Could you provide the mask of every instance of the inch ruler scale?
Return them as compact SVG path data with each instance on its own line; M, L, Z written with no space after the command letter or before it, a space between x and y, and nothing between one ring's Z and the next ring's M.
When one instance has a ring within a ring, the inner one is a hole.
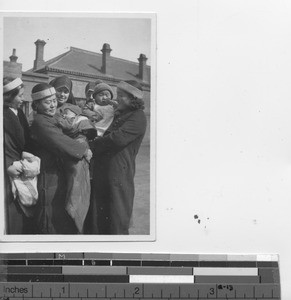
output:
M110 299L124 300L137 299L185 299L198 300L202 299L239 300L261 300L280 299L280 281L278 259L277 255L203 255L181 254L147 254L125 253L0 253L0 300L26 300L30 299L53 300L65 299L70 300L97 299L101 300Z

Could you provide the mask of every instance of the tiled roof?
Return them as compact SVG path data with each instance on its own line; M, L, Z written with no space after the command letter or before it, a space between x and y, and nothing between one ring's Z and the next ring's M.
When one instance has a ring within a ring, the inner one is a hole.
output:
M71 47L69 51L56 57L48 61L39 69L35 72L42 72L46 69L47 70L53 69L55 71L59 70L62 71L79 73L95 77L110 77L114 79L125 80L140 80L137 76L139 72L139 62L133 62L115 57L109 56L108 60L107 71L105 75L101 70L102 66L102 54L89 51L73 47ZM146 66L146 70L147 70L144 82L150 83L150 66ZM31 72L32 70L27 71Z

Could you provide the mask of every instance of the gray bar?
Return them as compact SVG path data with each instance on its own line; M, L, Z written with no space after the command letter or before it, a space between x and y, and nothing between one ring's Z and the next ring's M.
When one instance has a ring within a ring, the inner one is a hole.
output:
M126 275L127 273L127 268L124 266L63 266L62 269L64 275Z
M61 260L68 259L82 259L84 258L84 254L82 253L55 253L54 258L57 259L63 259Z
M170 260L173 261L199 261L199 255L191 254L170 254Z
M17 259L27 259L27 254L25 253L1 253L0 256L1 259L9 260L12 259L10 260Z
M110 253L84 253L84 258L87 259L104 259L111 260L113 257L114 256Z
M258 276L194 276L194 283L226 283L224 284L233 283L259 283L260 281L260 277Z
M279 269L277 268L260 268L259 270L259 274L261 277L261 283L280 283Z
M141 254L135 253L113 253L112 256L113 259L126 260L140 260L141 258Z
M193 275L193 268L189 267L190 268L184 267L127 267L128 269L128 275Z
M146 254L141 254L141 259L144 260L163 260L170 261L170 254L160 254L148 253L144 253Z
M27 254L27 259L53 259L54 257L54 253L31 253Z
M53 300L55 299L49 298L32 298L30 299L37 300ZM13 300L23 300L23 298L10 298ZM64 300L63 298L62 300Z

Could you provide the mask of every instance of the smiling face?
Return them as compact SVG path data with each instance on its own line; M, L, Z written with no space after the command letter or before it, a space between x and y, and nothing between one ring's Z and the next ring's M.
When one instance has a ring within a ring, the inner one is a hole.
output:
M103 90L105 91L102 91L95 95L95 101L98 105L103 106L107 105L109 104L109 100L111 100L111 93L107 90Z
M24 99L24 88L21 88L18 93L14 98L9 104L9 106L15 109L16 109L20 108L23 103Z
M57 88L56 91L57 100L59 105L60 106L67 102L67 101L69 97L69 90L65 87L59 87L61 88Z
M56 112L58 102L56 96L57 95L51 95L45 99L39 100L37 104L37 111L38 113L50 116L54 116Z

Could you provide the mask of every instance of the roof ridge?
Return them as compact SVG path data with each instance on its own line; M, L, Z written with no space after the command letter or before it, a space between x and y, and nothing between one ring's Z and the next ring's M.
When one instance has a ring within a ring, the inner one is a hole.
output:
M74 50L81 51L85 53L93 54L95 55L102 56L102 54L100 53L95 52L88 50L76 47L71 46L70 49L70 50ZM136 65L140 65L138 64L140 63L129 60L113 56L110 56L110 58L117 60L131 63ZM148 64L147 67L150 67Z
M98 55L98 56L102 55L102 54L88 50L76 47L70 46L70 50L74 50L81 51L86 53Z

